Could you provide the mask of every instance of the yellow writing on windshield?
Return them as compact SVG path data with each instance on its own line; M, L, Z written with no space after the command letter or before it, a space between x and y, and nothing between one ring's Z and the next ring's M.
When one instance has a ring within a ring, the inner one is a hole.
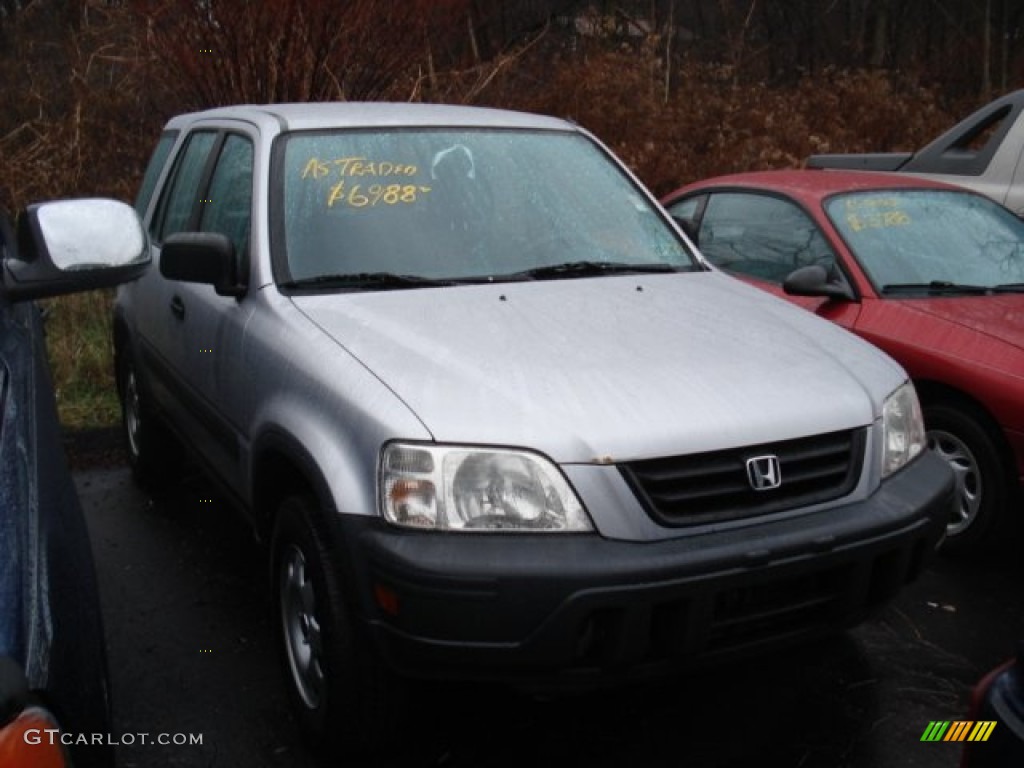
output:
M844 201L847 212L846 219L851 229L856 232L861 230L904 226L911 222L911 218L906 212L899 210L900 204L898 198L890 196L856 196L848 198Z
M325 199L328 208L342 205L357 209L382 205L392 206L413 204L431 191L431 187L418 184L384 183L375 179L389 180L398 177L410 177L418 174L418 166L412 164L372 160L362 155L330 159L310 158L304 166L301 175L302 179L333 182L327 191Z
M390 206L415 203L431 191L430 187L411 184L404 185L396 184L346 184L346 180L342 179L330 188L327 199L327 206L332 207L336 204L343 204L355 208L373 207L379 205L386 205Z
M326 160L315 157L309 159L303 169L301 177L305 179L321 179L330 176L333 170L338 177L390 177L399 176L410 177L416 175L418 171L418 165L384 161L371 160L364 156L351 156Z
M899 208L899 202L897 198L893 197L856 196L854 197L849 197L844 200L847 211L863 209L892 208Z
M885 228L903 226L911 222L909 215L901 211L884 211L886 212L868 213L863 214L853 213L847 214L847 222L852 230L856 232L865 229Z

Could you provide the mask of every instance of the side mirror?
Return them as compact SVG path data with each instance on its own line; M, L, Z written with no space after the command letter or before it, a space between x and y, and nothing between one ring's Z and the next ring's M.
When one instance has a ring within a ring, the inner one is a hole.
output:
M160 268L161 274L167 279L212 285L219 295L239 297L244 293L246 287L239 282L239 270L233 243L225 234L210 232L182 232L167 237L161 249Z
M8 243L2 266L3 294L11 301L29 300L80 291L109 287L140 277L149 266L150 259L147 236L134 209L124 203L112 199L92 198L39 203L28 206L18 220L16 243Z
M786 294L798 296L825 297L840 300L852 301L856 299L849 286L843 281L831 279L829 273L822 265L810 265L798 269L789 274L784 281L783 288Z

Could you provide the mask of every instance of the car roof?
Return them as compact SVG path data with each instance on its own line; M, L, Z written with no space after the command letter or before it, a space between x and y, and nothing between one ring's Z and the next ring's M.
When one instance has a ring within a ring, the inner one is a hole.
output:
M806 201L819 201L836 193L842 192L900 188L909 189L943 189L970 192L957 186L904 173L889 173L808 169L795 169L749 172L720 176L699 181L685 186L666 196L664 202L671 202L679 197L701 189L714 188L741 188L783 192Z
M435 104L380 102L317 102L227 106L175 116L166 125L166 129L181 129L199 120L236 120L262 125L276 123L277 131L306 130L340 128L439 127L508 128L574 131L579 129L572 123L558 118L500 109Z

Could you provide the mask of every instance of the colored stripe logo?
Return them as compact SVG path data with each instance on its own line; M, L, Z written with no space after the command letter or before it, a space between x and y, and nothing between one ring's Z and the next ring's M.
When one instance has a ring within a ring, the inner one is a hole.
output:
M920 740L930 742L944 741L951 742L962 742L966 741L983 742L989 739L996 725L996 721L931 721L926 728Z

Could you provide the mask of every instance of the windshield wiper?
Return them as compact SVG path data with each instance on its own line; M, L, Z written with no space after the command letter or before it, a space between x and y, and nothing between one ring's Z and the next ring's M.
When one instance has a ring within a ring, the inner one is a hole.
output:
M290 290L312 289L317 290L346 289L357 290L378 289L382 290L427 287L450 286L458 283L453 280L446 280L386 272L363 272L344 274L326 274L284 282L280 287Z
M882 287L882 292L887 294L903 292L912 293L926 293L932 295L949 295L964 294L985 295L993 292L993 287L958 283L941 280L934 280L927 283L911 283L887 284Z
M690 268L661 263L634 264L619 262L600 262L583 260L539 267L511 274L494 276L495 281L527 278L538 280L570 278L610 274L633 274L666 273L686 271Z
M993 286L992 291L996 293L1020 293L1024 292L1024 283L1008 283L1004 284L1000 284Z

